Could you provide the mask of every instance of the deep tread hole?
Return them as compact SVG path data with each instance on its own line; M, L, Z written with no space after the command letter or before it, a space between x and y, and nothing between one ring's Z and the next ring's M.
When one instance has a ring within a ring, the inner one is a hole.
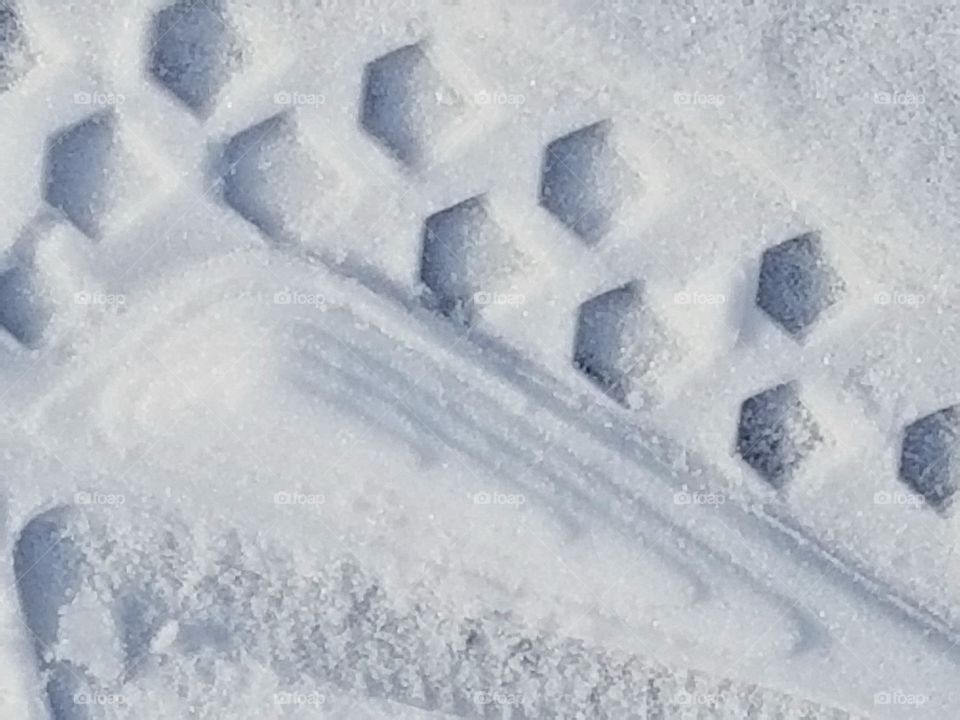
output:
M637 180L615 149L611 135L612 125L609 121L601 121L575 131L551 142L546 149L543 163L539 203L587 244L599 242L608 232L616 213L625 202Z
M774 488L782 488L824 440L821 430L808 409L801 401L797 383L789 382L772 388L747 399L741 406L737 443L737 453Z
M913 422L904 431L899 471L900 477L912 490L923 496L930 505L940 511L948 511L952 505L960 483L960 471L957 466L960 461L960 405L954 405L934 412Z
M829 265L818 233L806 233L782 243L765 251L762 260L756 299L757 305L785 330L797 339L801 339L812 327L824 312L838 301L845 291L845 284L835 270Z

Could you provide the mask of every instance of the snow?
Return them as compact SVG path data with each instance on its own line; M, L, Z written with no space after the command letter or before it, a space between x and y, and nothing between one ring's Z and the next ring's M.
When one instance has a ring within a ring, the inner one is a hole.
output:
M0 451L4 460L0 560L0 716L50 720L98 718L744 718L949 718L960 710L953 686L960 663L960 568L953 550L960 522L925 481L955 485L950 428L901 475L904 432L957 406L956 231L952 66L960 17L950 5L916 4L540 2L221 2L20 0L0 10L0 235L6 251L0 275Z

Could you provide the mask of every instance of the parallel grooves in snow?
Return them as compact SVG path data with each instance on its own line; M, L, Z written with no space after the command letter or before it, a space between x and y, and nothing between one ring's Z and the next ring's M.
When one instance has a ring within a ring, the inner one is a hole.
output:
M692 573L700 585L696 604L710 603L713 580L725 575L761 597L778 612L793 618L793 653L784 661L833 646L832 632L805 607L826 608L841 623L852 599L861 614L870 613L874 629L885 626L886 632L913 637L956 659L950 636L921 612L901 613L909 604L891 599L890 587L873 596L867 594L864 581L807 538L791 536L763 510L749 511L733 503L701 512L692 520L688 509L679 510L672 502L672 494L685 479L698 485L691 471L698 476L712 471L687 457L686 465L671 471L654 458L625 423L629 416L600 408L585 408L577 390L548 382L532 384L520 378L509 357L490 347L456 344L456 331L442 321L411 323L406 309L378 299L354 282L339 278L313 265L305 278L306 265L273 261L273 275L309 288L322 288L330 307L319 313L294 316L294 336L303 348L304 327L344 323L367 331L353 335L365 341L347 350L349 333L310 329L322 341L308 344L322 350L309 356L376 400L379 389L388 402L399 392L409 398L415 382L426 376L444 379L431 391L422 388L418 406L434 408L437 419L406 410L407 418L395 430L412 439L411 430L426 424L447 443L481 461L494 448L513 458L510 467L521 473L541 458L530 446L549 451L574 433L579 441L590 437L590 457L576 458L567 450L542 463L525 482L533 482L543 472L548 482L531 486L545 497L566 498L566 503L588 503L609 518L619 518L626 533L680 539L696 548L696 554L719 561L713 569L705 559L692 565L668 551L664 555L682 573ZM252 288L239 265L237 278L205 289L217 302L233 296L250 301L273 290ZM545 442L543 432L521 418L523 406L533 396L553 418L538 417L541 425L559 429L552 442ZM625 482L611 475L601 458L626 450L630 471ZM182 316L186 321L202 313L209 303L196 298L165 317ZM400 369L385 366L378 358L389 344L401 350ZM81 384L94 383L102 372L110 373L110 365L101 368L85 367ZM359 352L375 373L351 372ZM159 293L166 303L185 294L167 286ZM141 340L119 330L120 345L136 346ZM483 410L473 416L451 408L459 404ZM473 388L487 388L494 376L500 397ZM141 334L170 333L167 324ZM70 393L70 382L47 398ZM282 326L282 312L273 317ZM536 369L525 368L535 379Z

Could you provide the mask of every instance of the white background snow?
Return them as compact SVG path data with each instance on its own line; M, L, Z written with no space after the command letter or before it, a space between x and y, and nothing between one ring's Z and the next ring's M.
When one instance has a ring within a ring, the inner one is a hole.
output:
M960 713L960 568L954 550L960 520L927 506L897 477L903 428L921 416L960 402L957 322L957 78L960 7L936 2L445 2L18 0L0 27L0 223L5 272L0 299L0 444L3 459L0 618L0 718L131 718L748 717L950 718ZM754 304L763 250L808 231L818 231L846 292L801 341L785 332ZM779 493L734 452L743 400L786 381L797 381L826 441ZM580 305L632 281L639 290L628 370L627 403L608 396L572 363ZM599 239L574 231L541 200L546 147L594 123L606 123L578 169L577 204L612 211ZM440 235L452 254L428 260L473 306L447 313L421 273L427 219L477 197Z

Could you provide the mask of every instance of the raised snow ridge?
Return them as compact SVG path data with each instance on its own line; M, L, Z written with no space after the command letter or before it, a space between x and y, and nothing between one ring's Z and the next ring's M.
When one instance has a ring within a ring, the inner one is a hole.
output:
M775 488L782 488L805 461L823 442L821 431L809 410L801 401L799 387L795 381L779 385L748 398L741 406L736 450L743 460Z
M762 258L756 302L774 321L795 338L800 339L807 333L825 311L839 300L845 289L845 284L830 264L825 254L819 233L806 233L779 244L765 251Z

